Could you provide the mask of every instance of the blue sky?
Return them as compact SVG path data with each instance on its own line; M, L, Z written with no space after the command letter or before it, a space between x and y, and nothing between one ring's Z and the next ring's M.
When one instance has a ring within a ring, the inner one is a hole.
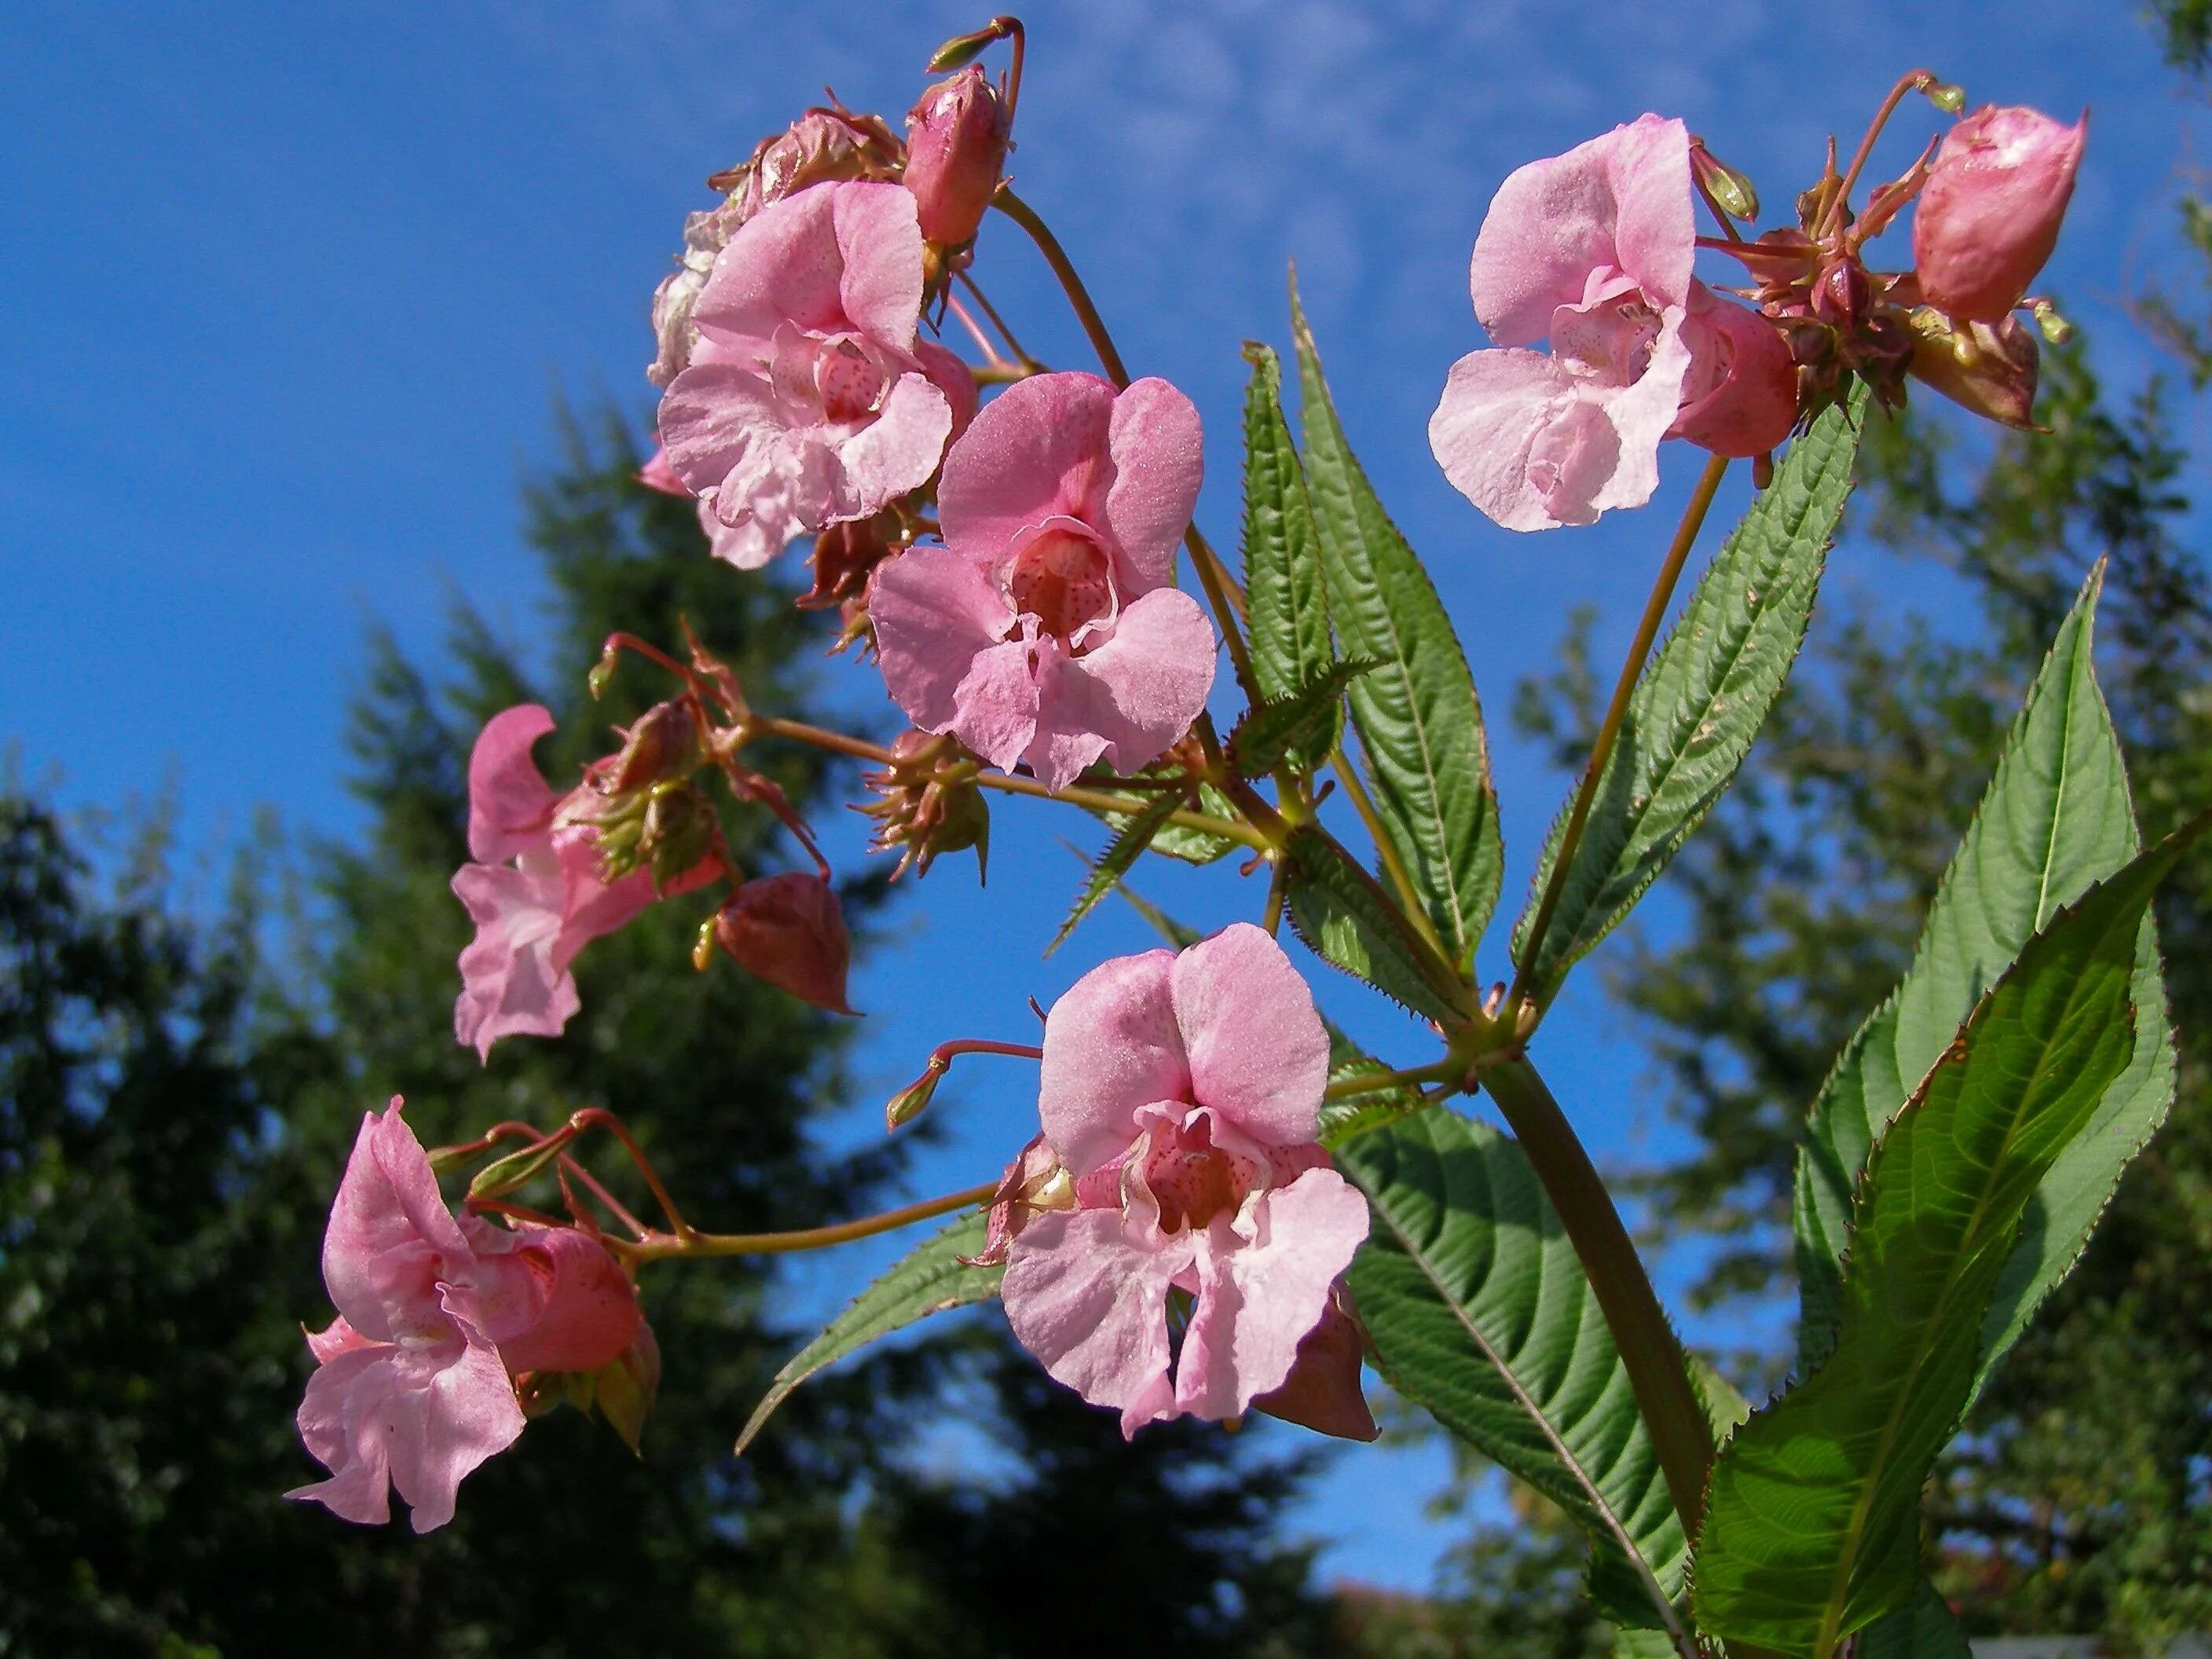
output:
M646 305L707 174L831 86L854 106L903 112L930 47L985 15L937 3L803 7L628 0L603 6L367 4L14 7L0 14L0 732L68 803L108 803L173 784L188 848L219 848L267 804L297 833L349 830L338 735L373 622L429 659L457 596L535 653L544 588L519 535L518 481L549 459L555 397L647 409ZM1446 366L1479 341L1464 287L1467 253L1490 192L1507 171L1650 109L1681 116L1781 204L1812 176L1831 127L1850 142L1911 52L1983 100L2094 112L2087 160L2051 281L2124 379L2148 363L2117 303L2172 258L2167 203L2195 122L2140 25L2112 5L1868 3L1815 9L1696 0L1666 7L1052 1L1027 9L1032 48L1014 172L1084 268L1134 371L1169 376L1198 401L1211 434L1200 523L1233 545L1241 339L1284 341L1283 268L1295 256L1350 435L1450 605L1489 708L1515 898L1563 786L1504 721L1515 679L1540 666L1572 603L1596 600L1607 647L1623 642L1697 457L1670 453L1660 501L1588 531L1517 538L1491 527L1443 483L1423 435ZM844 1136L867 1133L881 1097L947 1035L1024 1036L1026 996L1048 1000L1100 957L1151 942L1127 916L1103 913L1060 955L1040 959L1077 872L1058 837L1095 838L1079 814L1000 811L988 890L952 860L896 908L854 990L867 1018ZM1444 1467L1432 1449L1342 1459L1298 1524L1330 1540L1325 1571L1418 1588L1448 1534L1418 1513ZM1639 1054L1587 981L1571 990L1544 1036L1547 1071L1604 1163L1664 1155ZM916 1194L981 1179L1033 1126L1033 1076L1014 1063L978 1061L939 1097L957 1130L918 1162ZM1081 341L1030 252L1003 222L988 226L978 273L1042 356L1087 368ZM1941 580L1846 547L1825 606L1943 601ZM1147 872L1147 887L1198 923L1252 913L1261 895L1220 866L1202 878ZM1363 1006L1315 969L1324 997L1384 1054L1422 1058L1414 1027ZM799 1273L793 1305L828 1308L883 1258L859 1253ZM1936 119L1916 102L1881 155L1900 167ZM837 670L841 696L879 696L866 670Z

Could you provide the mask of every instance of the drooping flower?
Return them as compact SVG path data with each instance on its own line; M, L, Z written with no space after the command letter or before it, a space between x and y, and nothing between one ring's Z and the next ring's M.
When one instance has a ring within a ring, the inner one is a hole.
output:
M669 466L733 535L714 550L741 568L758 568L798 536L873 514L927 482L975 392L972 377L954 355L916 336L923 282L922 245L913 194L896 184L865 180L815 185L768 206L741 227L720 252L690 313L698 337L687 368L670 383L659 420Z
M1074 1182L1076 1206L1030 1214L1011 1240L1002 1297L1013 1332L1056 1379L1120 1414L1124 1432L1179 1414L1228 1419L1287 1383L1302 1345L1331 1309L1333 1288L1369 1230L1367 1206L1316 1144L1328 1044L1308 989L1279 946L1262 930L1240 922L1178 954L1162 950L1107 963L1084 976L1048 1013L1040 1096L1044 1136ZM1168 1303L1178 1290L1194 1298L1179 1352L1171 1348Z
M2087 115L2069 127L2027 107L1985 106L1962 118L1946 134L1918 198L1912 235L1921 297L1956 322L2001 323L2020 302L2053 251L2086 145Z
M1041 374L1014 386L984 410L947 457L938 496L944 546L915 548L878 568L869 606L889 691L920 728L955 735L993 763L1008 769L1024 761L1049 787L1061 787L1101 756L1118 771L1144 766L1180 738L1203 708L1214 675L1216 640L1198 603L1170 585L1176 548L1189 522L1202 479L1201 426L1191 401L1163 380L1139 380L1117 395L1109 383L1085 374Z
M1681 331L1692 277L1694 237L1688 135L1681 122L1647 115L1558 156L1521 167L1497 191L1474 248L1469 285L1477 316L1498 349L1468 354L1455 364L1429 429L1432 450L1451 483L1501 526L1524 531L1592 522L1605 509L1643 504L1657 487L1656 447L1675 420L1691 357ZM1548 352L1527 349L1548 339Z
M908 116L908 158L902 180L917 198L920 228L925 239L945 246L957 246L973 240L998 185L1009 142L1009 127L1004 102L980 65L974 64L927 88Z
M653 877L642 868L607 882L592 825L560 823L562 801L538 771L530 752L535 741L555 728L550 713L534 703L507 709L488 722L472 750L470 770L470 862L459 870L450 884L478 930L459 959L464 984L454 1011L457 1039L487 1059L493 1042L508 1035L557 1036L580 1005L570 964L586 943L623 927L654 901Z
M525 1423L511 1377L526 1370L595 1370L628 1350L642 1326L634 1289L599 1243L572 1228L530 1227L513 1233L450 1212L396 1097L384 1114L366 1114L331 1210L323 1251L324 1278L339 1317L307 1342L317 1364L296 1419L304 1443L330 1474L286 1496L321 1502L343 1518L368 1524L387 1522L392 1489L409 1504L413 1529L424 1533L452 1519L459 1480L519 1437Z

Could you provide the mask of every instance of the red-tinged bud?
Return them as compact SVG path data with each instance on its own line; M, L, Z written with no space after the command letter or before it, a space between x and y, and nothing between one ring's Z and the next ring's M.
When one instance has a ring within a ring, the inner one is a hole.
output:
M998 185L1011 137L1003 101L980 65L971 64L956 75L929 86L909 115L905 182L916 198L921 228L925 239L945 247L959 246L973 240Z
M810 872L789 872L744 882L714 919L716 942L739 964L763 979L818 1007L839 1013L854 1014L846 1000L851 945L836 892L825 878Z
M2035 331L2012 315L1995 325L1980 322L1954 324L1929 307L1913 312L1911 321L1917 341L1908 369L1911 376L1972 411L2017 429L2037 430L2032 411L2039 375L2039 351Z
M650 708L628 728L622 750L610 762L593 768L591 787L602 796L616 796L661 781L687 777L700 760L696 723L688 701L670 699Z
M1380 1434L1361 1389L1362 1334L1347 1291L1340 1283L1334 1286L1321 1320L1299 1343L1291 1372L1280 1388L1254 1399L1252 1409L1329 1436L1372 1443Z
M1918 200L1912 239L1922 298L1955 320L1996 324L2019 305L2054 248L2086 144L2087 115L2069 127L2026 107L1985 106L1959 122L1943 139Z
M1872 298L1872 288L1864 267L1853 257L1838 258L1821 275L1812 296L1812 314L1847 331L1856 329L1866 314Z
M1725 457L1748 457L1765 453L1785 440L1798 419L1798 378L1790 345L1774 322L1762 314L1718 297L1702 283L1692 283L1682 332L1692 356L1674 425L1669 433Z

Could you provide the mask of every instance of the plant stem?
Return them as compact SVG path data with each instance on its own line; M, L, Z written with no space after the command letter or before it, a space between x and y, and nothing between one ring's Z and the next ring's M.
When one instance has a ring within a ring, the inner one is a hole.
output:
M941 1197L842 1224L801 1231L758 1234L660 1233L634 1244L618 1243L613 1247L633 1263L670 1258L788 1253L822 1248L890 1231L920 1220L981 1204L996 1193L998 1182L991 1182Z
M1360 1073L1330 1083L1322 1092L1324 1100L1340 1100L1368 1093L1446 1080L1456 1076L1458 1066L1449 1060L1425 1066L1369 1073Z
M1514 1019L1530 987L1543 942L1560 897L1599 785L1616 742L1634 689L1666 614L1683 568L1729 463L1726 457L1711 456L1686 508L1655 582L1583 770L1556 858L1553 862L1510 992L1501 1006L1504 1018Z
M1032 372L1042 372L1045 366L1024 349L987 295L969 273L963 270L957 275L957 280L964 287L997 331L1018 363Z
M1486 1070L1481 1081L1521 1144L1569 1235L1605 1316L1686 1535L1696 1537L1715 1443L1710 1419L1691 1382L1685 1353L1607 1189L1560 1107L1528 1060L1516 1058Z
M1238 625L1244 614L1240 603L1231 601L1231 595L1236 586L1205 537L1193 525L1187 527L1184 538L1194 569L1223 634L1239 684L1244 691L1249 702L1255 705L1261 701L1249 651Z
M1883 101L1865 132L1833 198L1823 214L1822 228L1828 231L1841 228L1850 191L1854 188L1881 130L1907 93L1935 84L1937 78L1929 70L1917 69L1901 76Z
M1062 287L1108 376L1117 388L1127 388L1130 380L1121 358L1079 273L1060 243L1034 210L1009 187L1002 185L994 198L993 205L1018 223L1035 242Z

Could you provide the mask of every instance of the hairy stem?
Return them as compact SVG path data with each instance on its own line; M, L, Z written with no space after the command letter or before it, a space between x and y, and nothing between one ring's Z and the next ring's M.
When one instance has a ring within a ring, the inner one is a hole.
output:
M1565 830L1539 902L1511 988L1503 1006L1506 1018L1514 1018L1528 991L1541 947L1562 892L1607 763L1615 745L1632 693L1666 614L1682 571L1729 465L1727 457L1710 457L1680 522L1656 578L1597 733L1572 803Z

